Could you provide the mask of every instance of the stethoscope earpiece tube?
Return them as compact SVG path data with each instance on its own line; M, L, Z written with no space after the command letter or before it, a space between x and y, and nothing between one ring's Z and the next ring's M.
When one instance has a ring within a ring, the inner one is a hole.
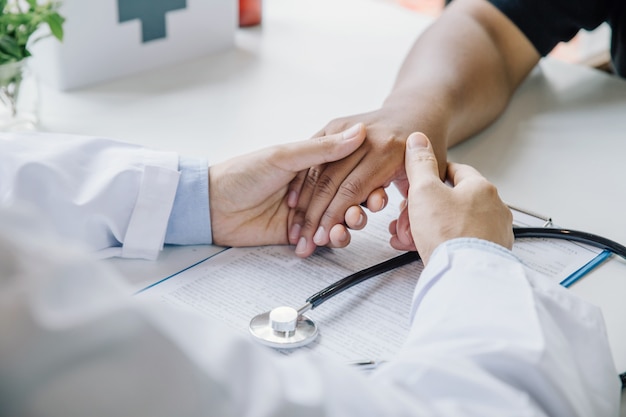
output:
M383 273L420 259L419 253L413 251L407 252L383 262L350 275L334 283L308 298L306 301L310 305L310 309L314 309L320 304L347 289L368 279ZM598 235L576 230L557 228L531 227L514 227L513 231L515 238L553 238L574 241L596 247L604 250L608 250L626 259L626 247L616 242Z
M513 231L515 238L553 238L574 241L592 246L609 251L625 259L626 259L626 247L616 242L598 235L586 232L576 230L557 228L529 227L514 227Z

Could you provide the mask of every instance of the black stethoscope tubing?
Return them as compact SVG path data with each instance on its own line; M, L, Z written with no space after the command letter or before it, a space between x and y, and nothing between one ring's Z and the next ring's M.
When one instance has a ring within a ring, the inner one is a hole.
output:
M626 247L616 242L598 235L586 232L571 229L553 228L529 227L514 227L513 231L515 238L553 238L574 241L592 246L609 251L625 259L626 259Z
M311 310L334 296L368 279L402 266L411 262L419 260L420 256L417 252L413 251L404 253L388 260L354 273L340 280L333 283L310 297L306 300L311 306ZM605 250L607 250L625 259L626 259L626 247L616 242L598 235L571 229L555 228L529 227L514 227L513 231L515 238L542 238L567 240L585 244Z

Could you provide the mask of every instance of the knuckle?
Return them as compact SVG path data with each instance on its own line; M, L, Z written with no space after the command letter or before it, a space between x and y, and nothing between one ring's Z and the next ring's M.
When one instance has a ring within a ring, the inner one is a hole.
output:
M478 185L482 190L485 194L492 198L494 198L498 196L498 191L496 186L484 178L480 177L482 178L477 178L476 181Z
M333 132L341 130L345 128L345 127L348 123L348 118L346 117L340 117L332 120L327 124L325 130L328 132Z
M337 224L342 223L342 216L338 217L334 210L330 208L323 213L320 223L328 224L333 225Z
M306 176L305 181L305 186L315 188L318 182L318 180L321 174L320 170L318 168L312 167L314 168L310 168Z
M306 207L299 206L295 208L294 207L293 212L292 223L302 223L306 216Z
M430 176L426 177L427 176L422 176L412 181L410 185L410 189L422 193L428 193L432 191L437 190L441 186L441 182L438 178L434 178Z
M304 217L303 226L303 230L310 230L315 231L318 227L319 223L319 219L315 218L308 214L305 214Z
M346 199L356 204L360 203L363 194L364 186L362 181L358 179L349 179L344 182L339 189L338 193L341 197Z
M322 197L331 197L335 195L337 188L336 184L332 177L326 174L319 176L316 187L316 195Z

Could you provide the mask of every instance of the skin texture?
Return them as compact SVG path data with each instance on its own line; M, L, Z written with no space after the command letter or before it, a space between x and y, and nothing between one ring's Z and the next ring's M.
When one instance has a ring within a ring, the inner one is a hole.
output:
M447 148L477 133L490 124L502 113L514 92L539 60L540 56L527 39L510 20L485 0L455 0L429 28L417 39L401 68L392 90L379 110L333 120L317 133L315 137L340 131L357 122L364 123L367 133L365 141L354 153L338 162L318 165L300 173L290 185L290 191L297 193L297 201L290 224L289 241L293 244L299 243L298 255L304 257L312 254L316 247L329 242L328 231L342 222L347 208L369 200L373 192L377 199L385 200L383 188L394 182L403 195L407 195L408 185L404 163L405 142L412 132L423 132L431 139L440 178L445 178L447 166Z
M342 132L323 137L271 147L226 161L210 168L209 189L213 243L225 246L251 246L271 244L288 244L287 232L288 222L298 198L289 192L289 184L299 172L311 166L341 160L359 148L365 137L365 130L363 124L357 124ZM329 246L343 247L350 243L350 234L348 228L359 229L366 225L365 213L361 207L355 206L345 211L344 223L336 224L330 231Z
M389 230L392 236L390 243L393 247L403 250L417 250L426 264L435 248L447 240L463 237L484 239L511 249L513 244L512 219L511 211L501 200L494 185L490 183L477 171L468 165L449 163L447 167L448 185L439 179L439 168L432 145L423 133L412 133L407 140L405 164L409 184L408 195L408 204L404 204L399 218L390 224Z

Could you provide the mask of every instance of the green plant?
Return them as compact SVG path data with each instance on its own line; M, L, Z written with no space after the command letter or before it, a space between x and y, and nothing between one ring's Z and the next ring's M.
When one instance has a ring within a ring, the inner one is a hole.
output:
M35 42L45 37L52 35L61 42L63 38L63 24L65 19L57 12L61 4L55 0L46 0L40 4L35 0L0 0L0 102L5 110L11 117L15 117L17 113L19 95L23 80L24 60L32 55L27 48ZM47 25L51 29L49 33L40 32L37 38L31 38L43 25Z
M27 47L44 36L52 35L61 42L63 38L63 24L65 19L58 13L60 2L48 0L40 4L35 0L0 0L0 64L20 61L31 55ZM50 28L50 33L34 39L30 37L45 23Z

